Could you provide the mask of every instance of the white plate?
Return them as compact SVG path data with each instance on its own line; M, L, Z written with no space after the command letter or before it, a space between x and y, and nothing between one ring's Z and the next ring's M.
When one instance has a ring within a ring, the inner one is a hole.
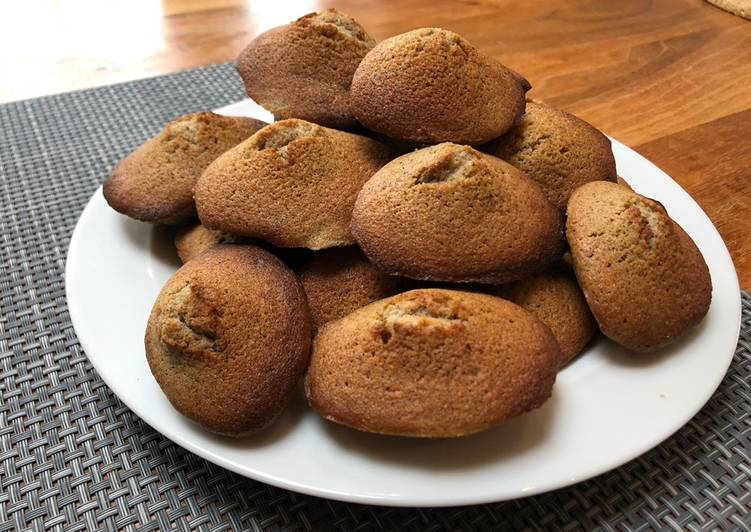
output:
M559 374L552 398L539 410L475 436L452 440L426 441L363 434L324 421L307 409L300 394L275 426L260 436L237 440L212 436L179 415L168 403L148 370L142 339L150 309L162 285L178 266L167 234L117 214L107 206L99 189L86 207L72 235L66 266L66 293L71 317L80 341L97 371L123 402L150 425L180 445L213 462L245 476L288 489L339 500L397 506L444 506L489 502L535 494L578 482L617 467L650 449L680 428L705 404L724 376L734 353L740 326L740 297L737 277L729 253L712 223L689 195L653 164L620 143L613 143L619 173L638 191L661 201L697 243L709 265L713 283L713 302L701 326L681 342L653 356L636 356L601 338L578 359ZM219 111L268 118L249 102L242 102Z

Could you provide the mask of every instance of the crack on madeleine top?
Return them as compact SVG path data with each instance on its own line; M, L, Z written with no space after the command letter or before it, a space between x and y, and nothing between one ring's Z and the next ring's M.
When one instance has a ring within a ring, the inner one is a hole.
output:
M385 344L396 336L406 334L443 335L455 331L466 323L465 319L461 317L462 308L459 303L448 298L440 299L421 299L415 299L398 301L389 305L382 310L378 331L381 341Z
M167 141L180 140L190 144L211 140L217 142L216 136L211 134L212 129L219 128L230 127L233 122L233 118L219 115L206 111L201 111L182 116L168 123L163 130L163 135ZM201 138L204 133L206 138Z
M168 153L174 153L181 150L190 150L201 149L200 143L208 139L202 139L204 129L207 127L197 114L192 114L183 117L167 124L159 138L164 150Z
M273 150L283 158L287 160L287 148L293 142L304 138L321 137L325 135L325 130L319 126L311 123L299 121L289 123L279 123L268 126L254 135L252 147L259 151L268 150Z
M220 355L227 345L220 337L222 330L221 313L208 298L206 292L196 285L187 284L183 288L171 295L162 320L160 335L161 342L172 351L196 357L211 357Z
M191 118L188 119L181 120L168 124L167 129L168 137L180 137L188 142L195 143L198 139L198 135L201 123Z
M666 234L670 231L669 219L662 205L655 201L641 197L637 197L628 200L623 211L627 218L629 224L637 227L638 231L639 241L645 242L649 249L653 249L659 237Z
M516 142L512 152L520 159L538 151L551 140L551 135L546 132L537 132L532 129L534 127L534 123L530 120L527 124L522 124L520 135Z
M469 44L459 35L452 32L444 32L443 35L445 45L447 46L450 53L459 54L466 58L470 55Z
M367 32L353 19L335 9L331 8L320 13L311 14L308 20L314 25L320 26L323 25L333 25L339 33L365 44L371 47L375 45L375 40L367 34Z
M417 37L412 44L413 47L412 52L423 52L425 42L432 42L434 47L436 45L449 54L462 54L465 58L469 56L471 49L471 45L462 37L458 34L441 28L422 28L415 30L410 34Z
M417 173L415 184L434 183L440 183L449 181L469 178L478 172L479 157L467 149L459 149L461 150L448 151L437 157Z

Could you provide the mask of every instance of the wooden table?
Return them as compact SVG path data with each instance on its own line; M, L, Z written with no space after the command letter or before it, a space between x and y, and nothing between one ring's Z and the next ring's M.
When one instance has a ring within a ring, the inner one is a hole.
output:
M134 0L116 3L91 0L17 1L0 5L0 18L4 23L0 38L0 102L144 77L234 59L247 42L260 32L331 4L358 19L377 40L421 26L439 26L457 31L488 54L492 54L530 79L534 86L530 96L575 113L650 158L688 190L715 223L731 251L743 288L751 290L751 23L698 0L523 0L417 0L321 1L163 0Z

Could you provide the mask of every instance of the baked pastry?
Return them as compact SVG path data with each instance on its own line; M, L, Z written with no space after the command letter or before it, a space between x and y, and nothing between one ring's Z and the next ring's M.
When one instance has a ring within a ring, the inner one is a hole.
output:
M367 256L381 269L389 274L427 280L492 283L496 284L515 280L540 270L560 258L563 240L561 215L549 202L536 184L519 170L501 160L468 147L449 143L443 143L401 156L385 166L365 184L358 196L353 213L352 232Z
M375 42L354 19L334 9L330 9L319 13L310 13L290 24L274 28L258 36L246 47L237 60L237 69L245 84L247 94L256 102L274 114L277 119L300 118L333 128L351 128L358 124L351 114L349 90L353 75L359 63L369 50L373 48Z
M354 74L351 90L352 110L357 119L368 128L394 138L413 142L436 143L448 141L467 144L480 144L491 140L506 132L525 112L525 92L529 85L520 75L481 53L458 34L440 28L421 28L384 40L366 55Z
M294 270L303 264L307 263L312 255L312 251L302 248L277 248L261 240L253 239L230 234L222 231L208 229L200 223L190 226L186 226L177 231L174 240L177 254L183 264L207 250L223 243L250 244L261 248L271 253L282 261L288 266Z
M360 249L355 246L326 250L315 254L311 260L299 269L298 274L306 293L310 309L314 333L325 323L338 319L357 309L377 300L397 293L401 286L401 279L387 275L381 271L367 259Z
M305 370L310 348L310 317L302 287L294 274L278 259L258 247L223 244L203 253L180 268L163 287L149 317L145 339L146 354L151 371L168 399L179 412L212 432L235 436L250 433L267 427L280 414Z
M690 237L670 218L661 204L614 183L598 181L583 185L572 194L568 206L567 233L576 274L587 301L603 333L624 346L637 351L651 351L671 343L699 323L707 312L710 304L712 287L709 271L702 255Z
M237 243L242 241L242 238L222 231L208 229L200 223L194 225L183 227L176 233L174 241L178 256L183 263L185 263L199 255L205 251L222 243Z
M597 325L572 271L564 266L557 266L543 272L496 288L493 293L517 304L537 317L550 328L557 341L562 353L562 365L566 364L579 354L590 341L597 331Z
M316 338L306 379L306 393L311 407L326 419L363 431L414 437L456 437L480 431L538 407L550 397L561 355L557 344L548 327L532 315L515 304L489 295L438 289L414 290L375 302L321 328Z
M290 119L271 124L223 155L210 165L197 182L194 193L200 219L206 227L242 236L257 237L281 247L306 247L314 250L355 243L349 228L353 204L361 187L390 157L390 151L383 145L366 137L325 128L302 120Z
M103 185L104 197L113 209L132 218L144 221L165 224L179 224L194 218L196 214L192 191L197 178L210 163L225 151L241 142L266 125L264 122L250 118L221 116L210 112L200 112L183 116L169 123L161 133L149 140L121 161Z
M616 166L609 139L598 130L586 122L568 113L537 102L528 101L525 113L518 124L492 144L488 151L517 167L538 183L550 201L561 210L565 211L568 199L573 191L586 182L597 180L616 181Z

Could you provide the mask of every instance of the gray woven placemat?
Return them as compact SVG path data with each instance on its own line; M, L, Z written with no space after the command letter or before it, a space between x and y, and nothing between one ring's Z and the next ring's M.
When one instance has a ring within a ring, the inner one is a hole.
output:
M576 486L532 498L480 506L444 509L398 509L352 505L304 496L245 479L207 462L172 443L132 414L99 379L79 346L67 312L63 281L64 261L70 236L81 210L113 164L170 119L185 112L213 108L242 99L242 87L229 65L220 65L152 79L0 106L0 531L30 529L79 530L134 528L145 530L187 529L224 530L488 530L492 529L723 530L751 528L751 298L744 294L742 334L731 369L711 401L695 418L664 444L617 470Z

